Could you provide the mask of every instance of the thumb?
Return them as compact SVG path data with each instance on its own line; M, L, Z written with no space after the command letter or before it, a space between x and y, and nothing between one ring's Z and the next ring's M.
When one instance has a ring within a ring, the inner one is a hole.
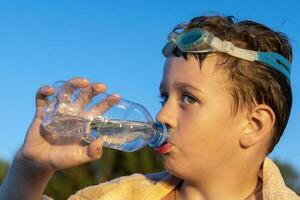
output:
M101 158L103 153L104 138L103 137L99 137L90 144L89 145L88 147L87 145L87 156L92 160L96 160Z
M82 146L80 145L78 149L77 147L77 151L73 152L75 164L72 164L72 166L74 166L82 164L96 160L101 158L103 153L103 147L104 141L102 137L99 137L87 146Z

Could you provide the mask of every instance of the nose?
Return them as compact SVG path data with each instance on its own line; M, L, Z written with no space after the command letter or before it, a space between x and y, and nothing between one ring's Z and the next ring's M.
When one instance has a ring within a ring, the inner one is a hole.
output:
M172 107L171 103L168 100L160 110L156 116L156 120L165 125L168 129L173 128L175 128L177 126L176 113L176 109Z

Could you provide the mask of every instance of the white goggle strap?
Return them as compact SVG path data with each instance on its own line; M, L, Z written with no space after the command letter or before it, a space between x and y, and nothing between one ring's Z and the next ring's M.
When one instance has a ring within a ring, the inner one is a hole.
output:
M238 58L244 59L250 61L257 61L266 64L280 72L289 80L290 80L290 65L286 59L282 56L276 53L272 52L259 52L251 50L248 50L236 47L235 46L234 44L230 42L225 40L223 41L216 37L212 36L209 42L212 48L218 51L223 52Z
M212 48L220 52L223 52L238 58L244 59L250 61L256 61L257 59L257 54L258 52L250 50L248 50L236 47L235 46L234 44L230 42L225 40L223 41L216 37L212 37L210 44Z

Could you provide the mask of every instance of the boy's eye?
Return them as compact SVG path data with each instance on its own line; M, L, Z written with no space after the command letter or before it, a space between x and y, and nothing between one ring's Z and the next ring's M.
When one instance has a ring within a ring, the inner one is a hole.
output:
M197 102L198 102L197 99L192 96L188 94L182 94L182 96L180 100L181 103L186 104L193 104ZM161 105L164 106L164 104L168 101L168 97L170 97L166 94L160 94L159 96Z
M198 101L193 97L189 95L185 94L183 94L182 98L181 102L182 100L182 103L187 104L192 104Z
M168 99L168 95L164 94L160 94L159 96L160 100L160 104L163 106L165 104Z

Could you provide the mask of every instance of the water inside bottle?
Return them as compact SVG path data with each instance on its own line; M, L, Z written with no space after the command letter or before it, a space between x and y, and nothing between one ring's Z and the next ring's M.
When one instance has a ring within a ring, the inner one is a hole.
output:
M155 131L149 123L139 122L135 121L121 120L115 120L109 119L111 120L95 120L90 124L91 132L90 137L95 138L102 136L105 142L104 146L111 148L129 152L135 151L135 150L139 149L145 145L151 140L153 136Z
M88 137L87 132L88 128L87 126L88 122L89 121L77 116L73 116L62 114L58 112L54 115L50 115L46 117L45 118L42 125L48 132L56 134L63 137L77 137L87 141Z
M57 134L64 137L75 137L80 138L84 140L89 143L99 137L99 136L103 136L104 141L104 146L111 148L129 152L135 151L141 148L151 141L153 137L155 131L150 123L139 122L135 121L110 119L109 120L101 119L96 119L91 122L80 117L56 113L56 115L50 118L44 122L43 127L50 132Z

